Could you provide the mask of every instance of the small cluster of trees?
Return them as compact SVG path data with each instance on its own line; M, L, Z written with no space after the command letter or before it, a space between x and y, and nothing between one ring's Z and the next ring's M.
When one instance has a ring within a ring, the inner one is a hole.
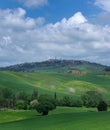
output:
M7 88L0 88L0 109L5 108L20 109L26 109L24 110L29 109L30 104L30 100L31 101L35 99L37 99L38 93L36 89L34 89L32 94L31 95L26 93L27 92L22 91L17 93L14 93L11 89Z
M96 106L100 103L99 102L103 100L102 94L96 91L88 91L86 92L81 96L83 103L84 106L87 107L98 107Z
M2 88L1 90L0 88L0 108L6 108L4 107L10 108L8 107L13 107L14 102L13 98L14 100L13 95L11 90L6 88Z
M97 107L98 111L107 111L107 106L108 106L106 102L104 101L103 100L102 96L99 92L95 91L88 91L84 93L81 97L81 99L75 99L71 97L67 96L65 96L59 99L58 100L57 95L55 92L53 96L47 95L42 95L38 96L38 92L37 89L34 89L32 93L33 94L28 94L25 92L19 92L16 94L12 92L13 91L7 88L1 88L0 91L0 106L1 110L3 108L22 109L26 110L29 109L35 109L40 113L43 115L47 115L49 111L55 109L57 105L58 106L62 106L75 107L83 107L81 106L90 107Z
M38 93L37 89L34 89L32 93L33 94L28 94L25 92L24 91L16 93L16 95L11 89L7 88L0 88L0 109L7 109L5 108L12 109L21 109L26 110L31 109L35 109L40 113L42 113L42 115L47 115L49 111L55 109L56 107L56 102L55 97L53 97L49 95L40 95L38 98Z
M102 94L96 91L88 91L82 95L83 106L84 105L86 107L96 107L98 111L107 111L108 105L103 99Z
M57 98L57 102L56 100L58 106L62 106L75 107L82 107L83 105L83 103L81 99L74 99L73 97L65 96L64 97L58 100Z

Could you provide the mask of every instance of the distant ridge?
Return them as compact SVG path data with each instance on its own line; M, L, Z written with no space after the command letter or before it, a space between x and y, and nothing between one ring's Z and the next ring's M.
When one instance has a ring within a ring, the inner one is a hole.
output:
M68 72L75 69L79 69L79 70L88 72L95 71L93 72L97 71L100 72L98 71L102 71L104 70L106 66L96 63L92 63L87 61L79 60L73 60L57 59L50 59L45 61L39 62L34 62L26 63L18 64L6 67L1 67L0 70L3 71L8 71L23 72L36 72L40 71L53 72Z

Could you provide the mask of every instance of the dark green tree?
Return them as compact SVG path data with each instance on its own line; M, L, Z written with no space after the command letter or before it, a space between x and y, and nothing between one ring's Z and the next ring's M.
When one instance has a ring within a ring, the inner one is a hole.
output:
M102 97L101 93L100 93L96 91L88 91L82 95L82 97L83 105L87 107L97 107L98 104L101 100L102 102Z
M82 100L78 99L74 99L76 100L72 100L71 103L71 107L82 107L83 105L83 104Z
M34 88L31 98L31 100L38 99L38 92L37 88Z
M56 108L56 103L54 99L49 95L42 95L38 98L38 102L39 102L36 108L36 110L40 113L42 113L42 115L48 115L48 112Z
M25 109L29 109L28 108L30 104L31 99L30 95L23 91L21 92L19 92L16 96L16 105L19 100L23 101L25 105Z
M108 107L107 103L104 101L100 101L97 107L98 111L107 111L107 107Z
M28 99L28 94L26 92L22 91L16 94L16 99L19 100L23 100L27 101Z
M55 101L57 99L57 95L55 91L54 96Z
M1 88L0 91L0 110L3 106L3 102L4 100Z
M23 110L27 109L27 105L25 101L23 100L17 100L16 104L16 108L19 109L25 109Z
M60 100L61 107L62 106L71 106L72 102L72 98L71 98L68 96L64 96L63 99Z
M2 106L5 108L9 108L13 105L11 105L13 100L13 91L12 93L11 89L7 88L3 88L1 89L2 93L2 97L3 99Z

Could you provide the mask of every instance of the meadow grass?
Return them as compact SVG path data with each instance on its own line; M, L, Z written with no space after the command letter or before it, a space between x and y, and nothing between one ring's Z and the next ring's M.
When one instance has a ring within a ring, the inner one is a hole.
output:
M36 112L35 114L35 110L33 113L33 111L19 112L19 116L21 113L21 116L25 116L24 120L23 118L17 121L15 120L7 122L4 121L4 124L2 121L0 124L0 130L109 130L110 128L110 122L109 124L110 118L110 112L97 112L96 109L78 108L74 108L60 107L55 110L51 112L50 112L48 116L41 116ZM12 113L8 113L9 115L13 117L13 115ZM15 114L16 116L16 111ZM3 114L2 112L1 115ZM18 116L18 113L17 114Z
M1 119L0 117L0 123L3 123L15 121L22 120L34 117L35 114L36 116L36 111L32 111L26 110L28 111L22 110L7 110L9 109L0 111L0 115Z

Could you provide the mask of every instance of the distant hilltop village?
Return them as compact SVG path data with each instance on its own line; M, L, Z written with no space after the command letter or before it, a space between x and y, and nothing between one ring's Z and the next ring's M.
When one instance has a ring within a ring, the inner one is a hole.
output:
M73 63L77 61L71 60L66 60L59 58L61 59L57 59L56 57L52 59L49 59L46 61L50 62L54 62L52 63L56 62L60 62L61 64L66 61L67 62L72 62ZM69 73L83 75L87 73L87 72L82 71L84 72L80 71L82 70L76 69L72 69L74 70L70 70ZM83 61L82 60L82 62L83 62ZM85 61L84 60L84 62L85 62Z
M59 58L59 59L55 57L56 58L51 59L47 59L46 61L37 62L23 63L10 66L5 67L1 67L0 70L5 71L9 70L7 71L23 72L38 72L42 71L47 72L64 73L68 73L75 74L83 75L89 72L102 72L104 71L106 66L101 65L96 63L91 63L87 61L81 60L65 59L63 59Z

